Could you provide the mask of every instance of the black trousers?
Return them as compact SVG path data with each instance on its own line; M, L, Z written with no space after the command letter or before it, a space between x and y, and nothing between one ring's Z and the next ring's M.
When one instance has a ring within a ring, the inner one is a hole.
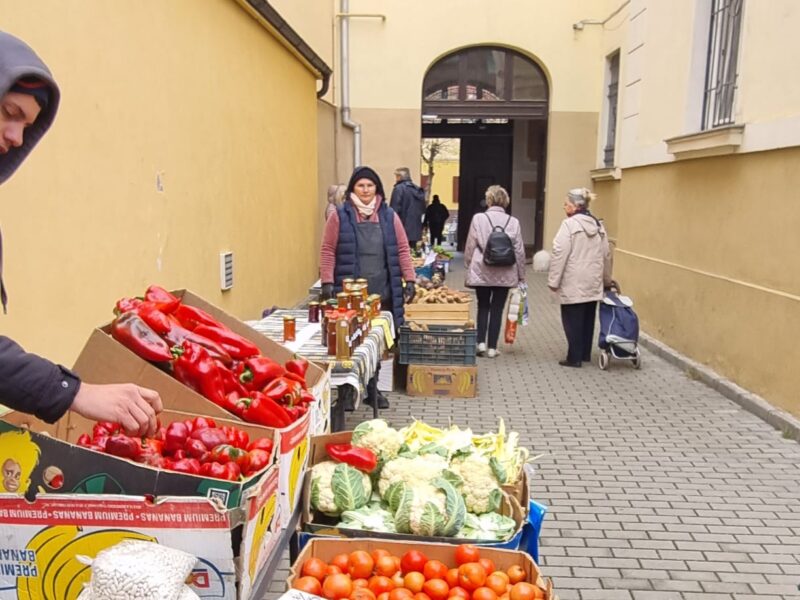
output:
M508 287L487 286L475 288L478 301L477 320L477 343L487 343L488 348L496 349L503 320L503 311L509 291ZM488 341L487 338L487 328L488 330Z
M562 322L568 344L567 362L575 363L591 360L591 354L594 332L594 326L597 307L597 301L561 305L561 312Z
M432 246L441 245L443 240L443 234L444 224L438 224L430 223L429 225L431 242Z

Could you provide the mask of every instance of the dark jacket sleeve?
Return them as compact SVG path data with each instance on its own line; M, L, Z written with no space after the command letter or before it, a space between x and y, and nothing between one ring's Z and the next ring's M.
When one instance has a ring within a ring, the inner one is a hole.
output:
M0 403L15 410L33 415L49 423L57 421L71 406L80 386L80 380L74 373L62 366L53 363L41 357L24 351L17 343L6 337L0 335Z
M403 223L406 211L406 203L401 185L396 185L393 189L390 202L390 206L398 215Z

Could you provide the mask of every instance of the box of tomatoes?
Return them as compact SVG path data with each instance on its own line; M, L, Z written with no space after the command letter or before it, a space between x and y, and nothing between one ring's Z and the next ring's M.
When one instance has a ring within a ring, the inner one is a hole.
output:
M416 594L422 593L432 600L445 600L458 597L464 600L557 600L551 580L545 580L531 556L523 552L482 547L469 544L458 545L414 542L401 542L363 538L347 539L314 539L309 542L292 565L287 583L290 589L328 598L349 598L353 600L414 600Z

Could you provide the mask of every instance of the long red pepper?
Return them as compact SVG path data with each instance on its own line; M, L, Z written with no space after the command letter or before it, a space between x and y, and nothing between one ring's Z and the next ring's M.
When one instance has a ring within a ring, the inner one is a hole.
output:
M162 311L167 314L172 313L180 304L180 299L161 287L155 285L151 285L146 290L144 299L147 301L152 302Z
M178 356L173 364L173 373L174 377L209 400L224 408L227 404L226 400L223 380L216 362L202 346L186 341L179 348L173 349Z
M176 318L171 321L171 330L164 335L165 340L174 346L179 346L187 341L201 346L206 349L211 356L226 365L232 364L232 360L230 354L219 344L182 326L178 322Z
M112 337L143 359L154 362L168 362L173 358L168 345L151 327L147 325L141 317L133 312L128 312L116 318L113 322L111 328Z
M235 359L243 359L259 355L261 351L255 344L225 327L216 327L200 324L194 330L195 333L206 337L219 344Z
M241 417L248 422L264 425L275 428L281 428L289 426L292 422L292 420L284 408L260 392L253 392L250 398L245 398L239 401L243 408Z
M260 391L270 382L286 373L285 369L278 363L264 356L255 356L244 360L241 364L241 371L239 375L239 379L247 389Z
M180 304L173 314L182 326L190 330L194 330L197 326L202 324L214 327L221 327L222 325L210 315L206 312L199 308L184 304Z
M377 465L377 457L371 449L354 446L348 443L338 444L328 443L325 448L328 455L333 459L347 464L367 473L371 472Z

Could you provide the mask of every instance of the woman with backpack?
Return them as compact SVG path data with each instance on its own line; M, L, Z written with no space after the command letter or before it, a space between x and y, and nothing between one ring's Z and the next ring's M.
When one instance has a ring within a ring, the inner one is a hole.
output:
M503 311L510 289L524 283L526 278L524 246L519 221L506 213L509 203L509 196L505 189L497 184L488 188L485 194L487 212L474 214L465 247L466 287L474 288L478 300L477 323L477 353L492 358L498 355L497 346L503 318Z

